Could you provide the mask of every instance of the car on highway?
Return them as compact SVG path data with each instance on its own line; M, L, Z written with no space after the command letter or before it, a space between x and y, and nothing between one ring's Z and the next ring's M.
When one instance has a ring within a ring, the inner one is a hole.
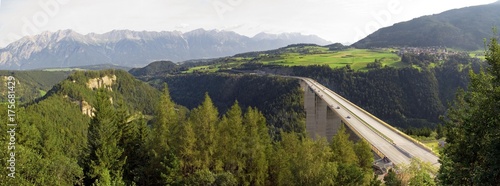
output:
M348 116L345 118L349 119L352 117Z

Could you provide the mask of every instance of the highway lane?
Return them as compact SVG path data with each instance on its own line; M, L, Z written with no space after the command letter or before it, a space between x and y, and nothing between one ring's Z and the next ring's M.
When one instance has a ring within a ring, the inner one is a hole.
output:
M387 157L395 164L408 164L410 161L410 157L406 156L402 151L364 124L361 120L353 116L345 107L332 97L328 93L321 88L316 85L311 81L307 81L303 79L319 96L321 96L324 101L326 101L330 108L335 110L341 117L342 115L342 120L350 126L354 130L355 130L366 140ZM341 109L336 109L337 105ZM350 115L350 119L346 118Z
M324 94L328 96L323 96L323 99L328 98L330 99L324 101L340 104L343 108L348 110L353 113L342 112L338 112L344 115L342 116L350 115L352 121L352 119L356 118L349 114L355 115L370 125L378 131L383 134L387 137L391 139L394 144L399 148L403 150L399 156L401 156L405 153L409 153L412 157L416 157L426 162L430 162L433 166L439 167L440 165L438 161L439 158L437 156L404 137L400 134L392 130L366 113L362 111L358 106L358 108L352 103L344 99L340 96L322 85L311 79L307 78L300 78L307 82L311 87L315 87L322 92L319 94ZM370 144L376 144L381 143L379 140L377 140ZM351 124L356 127L360 124L352 122ZM403 160L397 160L392 162L400 161L404 163L408 163ZM380 149L384 154L387 153ZM403 159L405 158L397 157L399 159ZM390 156L388 157L392 160ZM394 152L389 151L390 153Z

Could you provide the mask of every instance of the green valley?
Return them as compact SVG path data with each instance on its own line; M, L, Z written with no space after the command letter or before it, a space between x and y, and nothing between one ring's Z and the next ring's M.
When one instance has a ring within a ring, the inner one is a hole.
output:
M212 65L203 65L192 67L185 72L189 73L196 72L212 72L241 66L242 64L249 63L261 63L265 65L294 66L327 65L333 68L341 68L347 65L351 66L352 69L365 71L369 69L368 65L377 61L381 62L381 66L396 67L405 67L409 66L401 63L401 58L396 54L396 50L391 48L371 49L360 49L344 47L341 49L332 49L327 46L307 45L302 45L293 45L276 50L238 54L232 57L214 59L211 61Z
M177 70L183 73L210 73L238 69L244 69L250 66L260 65L269 66L282 66L286 67L301 66L327 66L334 69L347 67L356 71L368 71L374 69L385 67L402 68L415 68L420 70L422 68L434 68L438 66L449 59L456 59L460 61L476 59L479 61L484 59L484 51L468 51L449 49L438 47L414 48L386 48L360 49L343 46L334 45L322 46L307 44L297 44L274 50L239 54L229 57L217 58L195 63L187 62L180 64ZM436 53L435 50L443 50L447 52ZM413 60L408 60L407 56L412 56Z

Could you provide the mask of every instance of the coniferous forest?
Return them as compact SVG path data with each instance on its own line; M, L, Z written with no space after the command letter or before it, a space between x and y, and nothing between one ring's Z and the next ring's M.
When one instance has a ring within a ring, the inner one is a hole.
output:
M56 86L43 97L33 102L18 105L16 111L18 124L16 138L15 180L7 176L10 170L4 168L0 177L2 185L365 185L375 182L371 165L374 158L366 141L351 142L346 132L341 132L329 142L325 139L316 141L307 138L304 129L303 115L298 108L296 118L285 121L276 121L272 118L268 118L255 106L242 107L238 100L234 100L231 106L220 113L208 93L203 95L202 102L191 108L176 104L172 100L167 84L162 84L156 89L141 81L137 80L124 71L107 70L97 71L76 72ZM277 79L269 84L258 84L257 82L269 79L239 77L241 81L254 81L258 86L270 86L283 85L276 94L278 101L269 104L273 105L284 104L296 95L300 95L300 90L288 88L298 86L296 81ZM114 83L109 85L104 83L97 87L92 87L90 81L116 76ZM91 107L92 113L83 114L82 110L87 106ZM3 151L0 155L2 159L9 159L9 155ZM6 121L2 120L2 130L8 131ZM9 139L3 135L0 143L7 143ZM293 108L301 106L280 106L280 108ZM260 108L273 108L264 104Z

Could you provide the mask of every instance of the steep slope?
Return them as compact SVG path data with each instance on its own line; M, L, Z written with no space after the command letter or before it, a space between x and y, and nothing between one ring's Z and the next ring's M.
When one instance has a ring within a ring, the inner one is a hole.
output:
M243 52L272 49L295 43L307 43L328 44L330 43L315 36L306 36L298 34L284 34L280 35L260 34L252 38L240 35L235 32L197 29L187 33L175 32L138 32L126 30L117 30L102 34L93 33L85 35L80 34L71 30L63 30L55 32L46 32L35 36L25 37L0 50L0 69L21 70L44 68L58 68L104 64L112 64L121 66L136 67L146 66L150 61L167 60L177 62L192 59L212 58L232 55Z
M148 81L152 86L160 88L163 83L167 83L169 87L171 97L173 101L190 109L196 108L203 101L205 92L212 98L214 104L218 109L219 113L226 113L236 100L245 111L249 107L256 108L263 113L268 123L272 133L278 134L280 129L288 132L292 131L302 133L305 131L305 115L303 101L303 94L297 79L269 76L245 75L215 73L213 74L185 74L164 76L160 75L152 78Z
M420 17L406 22L398 23L392 26L381 29L352 45L359 48L383 47L402 46L422 47L431 46L442 46L470 50L475 50L484 48L483 39L492 37L492 27L500 25L500 2L491 4L464 8L447 11L440 14Z
M86 114L91 114L91 105L93 105L95 101L95 93L97 88L105 88L111 90L111 95L114 99L112 100L123 100L125 104L131 111L140 112L149 115L153 114L159 99L160 91L143 82L136 79L131 75L125 71L119 70L105 70L103 71L78 71L69 76L69 77L52 88L41 100L46 99L55 95L59 95L68 98L72 101L80 105L82 110Z
M15 78L16 85L15 87L16 97L18 102L23 103L29 102L34 100L44 95L48 91L55 85L61 81L68 77L71 72L65 71L50 72L44 71L0 71L0 81L2 85L7 85L7 77L11 76ZM9 91L7 86L0 86L0 95L1 93L0 102L7 102L7 92Z

